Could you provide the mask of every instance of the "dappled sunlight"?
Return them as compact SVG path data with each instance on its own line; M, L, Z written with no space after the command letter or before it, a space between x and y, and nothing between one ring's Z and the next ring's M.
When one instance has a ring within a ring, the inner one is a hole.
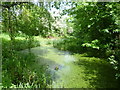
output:
M115 74L114 70L110 64L104 60L95 58L83 57L79 57L79 55L76 55L79 60L74 64L76 64L80 67L83 66L84 68L84 75L85 73L84 79L87 81L88 80L90 84L90 87L101 88L113 88L117 87L117 84L115 78L114 79Z
M90 89L88 88L94 89L105 88L103 89L110 88L118 88L120 81L120 38L120 14L119 16L120 8L120 3L116 2L74 2L62 1L58 2L54 1L49 2L47 1L38 2L38 0L34 0L31 2L20 2L14 1L7 2L3 1L0 5L0 10L2 13L0 17L0 27L2 27L0 35L2 52L1 51L2 67L2 82L0 79L0 88L6 89L11 88L23 88L21 89L28 88L48 88L52 89L57 88L83 88Z
M31 48L31 53L33 53L34 54L36 58L34 61L30 62L31 61L25 62L30 64L27 65L31 67L31 70L35 70L39 71L39 66L43 66L47 68L48 69L44 72L47 74L50 74L51 78L49 82L49 79L47 82L51 85L48 85L48 87L59 88L63 88L61 87L68 88L105 88L109 87L113 88L117 86L116 81L114 78L115 73L110 64L106 61L105 60L93 57L88 57L87 54L78 54L72 53L68 51L62 51L55 48L51 45L47 45L48 39L37 37L41 40L38 42L43 42L41 46L40 47L38 46L34 48ZM25 55L29 54L29 50L27 49L20 51L20 53ZM16 44L20 41L21 43L21 40L19 40L18 39ZM31 63L36 62L33 64ZM50 39L49 42L51 42ZM38 64L35 64L36 63ZM110 78L112 79L109 79Z

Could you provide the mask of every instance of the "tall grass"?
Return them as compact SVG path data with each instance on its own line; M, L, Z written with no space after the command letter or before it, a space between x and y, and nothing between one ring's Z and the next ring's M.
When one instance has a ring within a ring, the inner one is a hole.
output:
M5 88L43 88L47 87L47 80L51 80L49 74L46 74L47 67L42 65L39 65L37 61L36 60L37 55L36 57L34 54L30 53L24 53L20 52L21 50L28 49L28 41L24 38L26 37L20 37L20 36L15 38L14 45L12 45L10 39L8 35L4 33L5 34L1 34L0 37L2 40L2 87ZM31 44L31 48L34 47L38 46L40 45L38 41L33 40Z

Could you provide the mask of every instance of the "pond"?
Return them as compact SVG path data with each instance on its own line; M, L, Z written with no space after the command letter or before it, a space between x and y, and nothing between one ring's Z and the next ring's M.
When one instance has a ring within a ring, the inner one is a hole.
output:
M95 88L95 87L100 88L104 88L111 87L109 88L116 87L116 82L114 78L114 73L112 67L104 60L97 58L91 57L83 57L79 54L74 54L73 56L70 52L66 51L62 51L57 49L52 46L48 45L43 45L39 47L32 48L31 51L33 53L37 56L37 60L39 64L43 65L47 65L48 66L48 70L51 73L53 82L51 87L54 88L89 88Z

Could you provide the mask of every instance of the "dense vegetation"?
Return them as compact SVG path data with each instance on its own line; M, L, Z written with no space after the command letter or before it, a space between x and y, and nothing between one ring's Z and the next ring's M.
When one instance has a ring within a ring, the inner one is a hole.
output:
M2 4L4 8L3 10L2 17L2 30L3 34L1 34L2 44L2 86L7 88L12 87L27 87L25 88L34 87L38 87L42 88L47 87L48 81L50 81L50 75L45 73L47 72L46 71L47 67L42 65L37 64L36 57L35 55L31 53L30 49L33 47L40 46L40 45L39 41L34 40L34 37L32 36L39 35L40 35L44 37L48 35L48 30L51 28L49 27L53 21L51 17L50 18L50 13L43 7L37 7L39 6L32 4L34 3L18 3L10 2L12 3L6 2ZM20 51L25 49L29 49L29 53L21 53ZM36 11L33 10L37 9L36 10Z
M90 56L94 56L102 58L107 58L109 63L113 64L114 69L117 70L116 76L117 80L119 76L120 77L120 38L120 24L119 20L120 18L119 14L120 10L120 4L118 3L110 3L102 2L104 3L97 2L99 3L75 3L76 6L71 9L65 11L70 15L72 15L72 17L70 17L68 21L73 24L73 29L74 31L68 36L55 46L56 46L61 49L79 53L86 53ZM120 81L119 79L118 81Z
M35 36L40 36L46 38L53 38L57 39L53 42L48 42L48 44L53 44L54 47L59 49L62 50L66 50L72 52L70 53L74 53L81 54L86 53L86 56L92 57L96 57L101 58L105 60L111 64L113 69L114 70L110 69L116 75L112 78L115 78L120 84L120 3L116 2L91 2L87 3L79 2L48 2L44 3L42 2L35 4L31 2L3 2L1 6L3 7L2 11L1 24L3 34L0 35L0 37L2 40L2 83L3 87L42 87L42 88L46 87L52 83L50 73L46 75L47 67L44 65L38 65L36 59L37 56L32 53L31 52L31 48L35 47L40 46L40 39L39 41L35 40ZM69 16L68 18L64 19L66 21L67 27L63 27L57 26L57 20L59 21L62 16L63 16L65 15ZM55 9L63 10L61 14L61 16L55 17L52 16L49 10L53 8L57 8ZM21 53L21 51L26 49L30 50L29 51L29 53ZM61 8L63 4L69 7L69 9ZM88 66L90 65L87 65L86 61L82 60L83 64ZM79 62L76 64L81 65ZM59 40L57 38L59 37Z
M7 88L11 87L14 88L18 87L20 88L24 87L28 88L33 87L31 88L36 87L42 87L40 88L46 87L48 83L45 81L48 80L50 81L50 75L45 73L45 72L47 69L47 67L45 66L40 66L36 60L36 56L34 54L30 53L19 52L22 50L29 48L28 44L29 42L23 37L16 37L15 41L14 42L14 49L13 46L11 51L11 45L12 47L11 42L9 36L5 34L4 34L0 37L2 40L2 70L3 70L2 73L2 83L3 87L7 87ZM31 46L32 47L34 47L39 46L39 42L37 41L32 41Z

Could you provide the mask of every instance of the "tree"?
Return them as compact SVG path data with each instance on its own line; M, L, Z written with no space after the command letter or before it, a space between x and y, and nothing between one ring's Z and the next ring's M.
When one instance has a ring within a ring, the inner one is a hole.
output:
M117 2L112 3L110 2L91 2L89 3L77 3L76 7L72 8L73 9L68 10L68 14L73 16L73 18L74 18L72 22L74 23L74 31L73 36L78 39L77 45L81 48L80 51L78 52L82 51L81 49L84 48L83 50L86 52L88 53L88 52L93 56L103 57L105 58L107 57L111 63L111 59L113 63L114 62L117 62L117 64L114 64L113 67L116 68L117 66L117 69L114 69L118 71L118 72L116 77L120 77L120 58L119 60L120 52L120 24L119 20L120 4ZM114 58L114 59L112 58L113 56ZM120 81L119 79L118 81Z

